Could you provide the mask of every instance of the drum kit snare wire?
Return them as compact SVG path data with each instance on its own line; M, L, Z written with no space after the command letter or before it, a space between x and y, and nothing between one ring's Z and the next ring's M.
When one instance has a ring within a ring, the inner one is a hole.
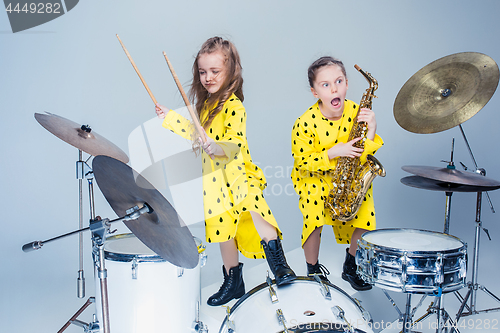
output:
M499 77L498 65L489 57L480 53L467 52L450 55L437 60L424 67L410 78L401 89L394 103L394 116L400 126L413 133L434 133L459 126L475 167L475 172L458 171L453 161L453 142L450 160L445 168L422 166L402 166L413 175L400 179L403 184L421 189L446 192L446 213L443 233L412 229L380 229L367 232L361 238L356 258L359 273L373 285L381 288L397 311L405 332L410 332L416 324L432 315L437 315L438 330L448 330L447 324L452 324L451 330L458 332L456 324L461 317L486 312L500 311L500 307L491 309L477 310L477 291L481 290L500 303L500 298L478 283L478 261L481 229L489 236L481 221L482 193L500 188L500 182L486 177L484 168L479 170L461 124L479 111L489 100L496 90ZM21 248L26 252L39 249L45 244L75 234L79 235L79 268L77 282L77 297L85 298L85 279L83 269L83 232L89 230L91 234L96 290L96 297L91 297L57 333L61 333L73 323L88 332L110 333L110 322L122 332L144 331L157 332L165 331L165 317L161 321L163 326L149 329L150 317L146 315L140 324L135 317L138 312L161 310L160 317L168 312L171 320L181 324L166 331L181 331L190 325L190 332L208 332L208 328L200 319L200 268L206 260L201 242L195 239L169 202L143 177L127 165L128 157L122 150L95 132L87 125L80 125L57 115L35 113L35 119L49 132L78 149L76 168L79 185L79 229L47 240L28 243ZM232 308L228 308L220 332L245 332L248 318L255 323L255 316L264 316L254 303L261 304L259 298L268 297L273 305L280 298L285 300L303 289L302 295L314 294L309 289L320 287L322 301L301 299L304 304L308 302L321 313L321 306L327 307L332 322L341 325L326 331L319 323L307 332L371 332L369 325L363 329L351 326L353 319L367 323L371 321L369 314L359 303L336 286L314 278L300 278L291 286L281 288L277 294L269 277L265 282L248 292ZM134 294L132 285L126 289L132 301L139 302L143 310L124 308L122 299L114 300L108 293L121 294L123 290L112 291L120 282L114 282L108 287L108 266L113 269L129 271L132 264L132 280L137 280L137 275L166 276L174 274L176 278L167 283L175 286L159 294L165 298L174 297L176 310L156 304L151 309L147 306L159 292L143 285ZM474 248L472 258L472 280L466 284L467 262L466 243L449 233L452 192L477 192ZM94 176L104 196L118 217L112 220L95 215L93 180ZM285 302L275 313L276 325L265 328L271 332L306 332L288 325L281 309L296 298ZM443 295L450 292L454 293L461 304L454 320L443 307ZM90 222L88 227L83 227L83 180L88 182ZM407 293L407 301L403 313L385 290ZM97 303L93 323L84 323L76 318L92 303ZM132 234L111 236L111 225L115 222L124 222ZM422 317L413 320L414 315L427 296L437 297ZM414 293L423 295L416 307L411 309L411 298ZM187 304L182 304L188 289L192 289ZM468 290L464 297L458 291L466 285ZM172 291L179 289L180 295L172 297ZM306 310L296 316L311 316ZM83 161L83 152L91 156ZM92 167L87 164L93 156ZM337 302L331 303L333 293ZM158 272L159 262L163 265Z

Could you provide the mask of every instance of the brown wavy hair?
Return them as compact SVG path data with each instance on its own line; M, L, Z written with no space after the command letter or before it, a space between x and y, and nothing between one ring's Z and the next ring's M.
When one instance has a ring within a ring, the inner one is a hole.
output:
M201 118L201 112L206 102L209 105L214 105L218 102L217 108L209 111L208 119L201 125L206 129L209 127L215 117L222 109L224 104L233 93L243 102L244 98L242 87L243 83L241 61L237 50L233 43L220 37L212 37L205 42L198 53L192 68L193 72L193 80L189 94L191 102L195 105L197 114L199 119ZM216 52L221 52L224 57L225 70L225 80L222 84L220 90L213 94L209 94L202 84L200 80L198 61L199 57L204 54L210 54Z

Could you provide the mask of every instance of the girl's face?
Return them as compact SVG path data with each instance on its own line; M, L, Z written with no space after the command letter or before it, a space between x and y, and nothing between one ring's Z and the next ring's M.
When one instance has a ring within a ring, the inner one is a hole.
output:
M218 92L224 82L226 77L225 62L225 58L222 52L214 52L212 53L205 53L199 56L198 61L198 67L200 79L201 83L208 93L212 94Z
M311 89L314 96L322 101L321 108L326 114L326 116L339 117L343 112L345 99L348 87L348 82L340 67L336 65L329 65L318 69L314 83Z

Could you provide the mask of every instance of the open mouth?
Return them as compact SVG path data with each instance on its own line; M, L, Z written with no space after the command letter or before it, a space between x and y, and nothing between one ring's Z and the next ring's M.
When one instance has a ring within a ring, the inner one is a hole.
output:
M331 102L331 105L335 107L339 107L341 103L341 102L340 98L336 97L338 98L334 98Z

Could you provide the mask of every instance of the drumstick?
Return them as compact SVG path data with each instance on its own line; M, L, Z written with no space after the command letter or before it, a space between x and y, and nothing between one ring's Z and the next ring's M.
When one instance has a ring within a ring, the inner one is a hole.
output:
M157 102L155 98L149 88L139 71L133 60L130 55L126 48L122 42L117 33L116 35L122 47L126 54L132 65L139 77L150 96L156 106Z
M194 111L191 106L182 86L174 70L172 65L169 60L166 54L166 52L163 52L163 54L170 70L176 84L181 94L185 104L191 116L194 123L196 129L198 133L202 139L204 143L206 142L206 138L203 132L202 128Z

